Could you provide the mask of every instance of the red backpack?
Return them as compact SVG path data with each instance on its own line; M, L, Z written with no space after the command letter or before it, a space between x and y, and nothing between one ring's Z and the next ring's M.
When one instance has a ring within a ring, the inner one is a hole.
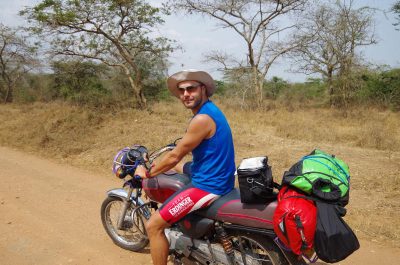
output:
M312 250L314 242L314 236L316 228L317 214L317 210L315 204L312 200L303 199L304 195L287 186L283 186L278 195L278 205L275 211L273 219L274 230L280 240L284 245L292 250L295 254L300 255Z

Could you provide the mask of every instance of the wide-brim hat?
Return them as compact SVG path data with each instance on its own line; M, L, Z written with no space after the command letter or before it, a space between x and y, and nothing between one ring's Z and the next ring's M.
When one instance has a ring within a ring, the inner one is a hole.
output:
M215 83L212 77L206 72L193 69L188 69L190 70L184 70L176 73L170 76L167 80L167 84L168 88L174 96L179 97L179 92L178 85L180 82L187 81L196 81L202 83L206 88L207 92L207 96L209 96L209 97L214 93L215 89Z

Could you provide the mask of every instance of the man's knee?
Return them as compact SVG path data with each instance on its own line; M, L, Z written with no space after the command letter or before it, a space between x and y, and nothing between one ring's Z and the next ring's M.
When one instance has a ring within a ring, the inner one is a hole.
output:
M151 235L159 233L163 233L164 229L170 226L161 216L158 211L153 215L152 215L148 222L146 224L146 230L149 235Z

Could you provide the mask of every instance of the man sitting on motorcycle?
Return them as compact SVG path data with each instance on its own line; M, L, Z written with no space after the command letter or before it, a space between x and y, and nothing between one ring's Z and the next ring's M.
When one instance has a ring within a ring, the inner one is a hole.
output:
M186 70L174 74L168 78L167 85L172 94L179 98L185 107L191 110L194 115L189 124L186 133L178 143L175 149L165 155L158 164L153 167L149 173L142 165L137 168L135 174L143 178L150 178L173 168L191 151L194 159L190 164L185 164L184 172L191 171L192 182L172 195L148 221L146 227L150 242L150 252L155 265L167 265L169 244L163 230L170 226L191 212L209 205L219 197L226 194L234 188L234 174L235 170L233 141L230 127L223 113L209 98L215 90L215 83L211 76L204 71Z

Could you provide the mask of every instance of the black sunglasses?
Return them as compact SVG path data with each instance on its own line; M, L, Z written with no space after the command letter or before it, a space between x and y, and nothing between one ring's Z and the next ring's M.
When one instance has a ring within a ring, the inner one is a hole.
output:
M201 86L203 84L197 84L199 85L192 86L182 87L178 87L179 91L183 93L185 91L187 91L189 93L193 92L196 88Z

